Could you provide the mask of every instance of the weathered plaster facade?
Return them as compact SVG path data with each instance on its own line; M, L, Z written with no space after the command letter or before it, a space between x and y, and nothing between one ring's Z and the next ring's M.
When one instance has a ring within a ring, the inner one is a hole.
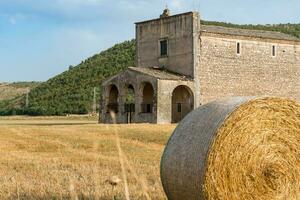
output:
M177 15L156 20L152 20L144 22L136 23L137 66L150 67L156 66L167 69L172 72L192 77L194 77L194 54L196 53L194 47L199 46L199 27L200 21L198 13L184 13L186 14ZM168 56L160 56L160 47L159 42L164 39L167 39L168 43Z
M168 16L167 12L158 19L136 23L136 43L137 49L136 68L131 68L103 82L103 94L102 109L100 118L102 123L112 123L110 111L116 111L116 123L123 123L170 123L180 121L188 112L202 104L221 98L233 96L280 96L300 100L300 40L292 36L276 32L236 29L201 25L199 14L195 12L184 13L179 15ZM128 86L134 90L134 102L129 110L125 99ZM112 85L115 90L112 92Z

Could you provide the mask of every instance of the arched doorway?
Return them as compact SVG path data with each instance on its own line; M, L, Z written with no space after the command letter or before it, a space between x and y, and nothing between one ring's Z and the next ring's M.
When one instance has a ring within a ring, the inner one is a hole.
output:
M180 121L190 112L194 109L194 96L192 91L186 86L180 85L173 90L172 97L172 123L176 123Z
M143 97L141 107L141 112L144 113L152 113L153 111L154 90L152 84L148 82L147 82L143 84Z
M110 87L109 85L109 94L108 99L107 110L108 114L110 112L118 113L119 108L118 101L119 92L117 87L115 85L111 85Z
M125 101L124 108L126 115L126 121L127 123L131 123L132 122L132 118L135 112L135 92L134 87L130 84L125 86Z

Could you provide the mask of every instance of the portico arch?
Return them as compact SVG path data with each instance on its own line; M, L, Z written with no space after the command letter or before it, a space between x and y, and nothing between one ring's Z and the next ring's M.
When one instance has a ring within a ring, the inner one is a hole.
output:
M144 82L142 86L143 87L142 92L142 97L141 112L144 113L152 113L153 111L154 95L154 90L152 84L148 82Z
M131 84L126 84L125 87L125 101L124 108L126 115L126 122L128 123L132 123L132 119L134 115L135 111L135 90L133 85Z
M119 93L118 89L116 85L110 85L108 88L108 99L107 108L107 112L111 112L118 113L118 109L119 105L118 103Z
M184 85L180 85L175 88L172 93L172 123L177 123L183 119L186 115L194 109L194 95L191 89L188 87Z

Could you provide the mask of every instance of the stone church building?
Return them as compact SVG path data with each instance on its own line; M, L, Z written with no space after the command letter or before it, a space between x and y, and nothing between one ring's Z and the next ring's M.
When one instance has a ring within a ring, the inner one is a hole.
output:
M101 123L112 123L111 111L115 113L115 119L117 123L157 123L162 124L179 122L185 115L202 104L221 98L235 96L273 96L288 97L293 99L300 100L300 40L293 36L277 32L229 28L207 25L201 25L199 13L191 12L170 16L166 9L160 18L136 23L136 67L130 67L126 70L104 81L102 85L103 89L100 118Z

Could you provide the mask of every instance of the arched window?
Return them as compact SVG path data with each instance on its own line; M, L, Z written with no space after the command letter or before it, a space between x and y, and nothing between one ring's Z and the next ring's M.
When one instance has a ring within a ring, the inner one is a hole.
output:
M141 106L141 112L144 113L152 113L153 111L153 106L154 90L152 84L147 82L147 83L142 84L144 85L143 88L143 100Z
M134 87L130 84L125 86L125 101L124 108L126 115L127 123L131 123L132 121L133 116L135 111L135 92Z
M119 94L118 89L115 85L111 85L110 87L109 85L109 94L107 108L107 112L111 112L118 113L118 106L119 108L118 102L118 98Z
M128 104L134 104L135 100L135 94L134 87L130 84L126 86L126 90L125 103Z
M194 96L192 91L186 86L180 85L173 90L172 97L172 123L176 123L182 120L188 113L194 109Z

